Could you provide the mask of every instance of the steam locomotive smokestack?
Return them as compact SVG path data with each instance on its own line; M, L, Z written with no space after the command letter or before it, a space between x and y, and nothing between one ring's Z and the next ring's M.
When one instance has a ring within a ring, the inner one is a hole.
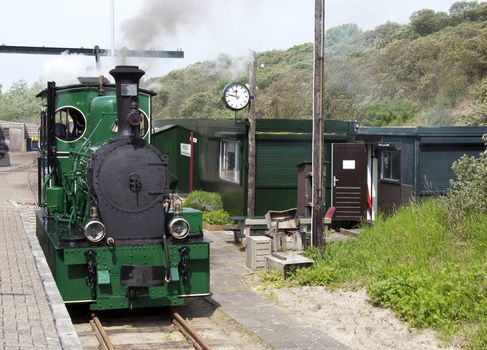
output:
M139 79L146 73L136 66L117 66L109 72L115 78L116 88L117 110L117 127L118 125L117 137L130 136L138 136L139 134L141 118L140 113L138 110L138 101Z

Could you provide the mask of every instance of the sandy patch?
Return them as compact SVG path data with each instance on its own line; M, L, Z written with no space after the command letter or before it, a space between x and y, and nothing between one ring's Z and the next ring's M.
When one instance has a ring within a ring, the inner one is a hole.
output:
M374 307L368 298L364 288L356 291L336 290L330 290L324 287L304 287L300 288L275 288L257 291L273 301L287 311L291 313L301 321L309 324L321 330L326 334L336 339L353 349L429 349L457 349L453 347L442 347L437 339L434 331L421 331L410 329L406 323L398 320L390 310Z

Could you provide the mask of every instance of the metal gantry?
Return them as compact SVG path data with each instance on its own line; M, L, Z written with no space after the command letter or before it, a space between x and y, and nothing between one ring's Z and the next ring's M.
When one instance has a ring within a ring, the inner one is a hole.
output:
M174 50L170 51L164 50L139 50L125 49L127 48L113 50L109 49L103 49L96 45L92 48L49 47L43 46L16 46L0 45L0 53L21 54L59 55L64 54L80 54L88 56L94 56L97 62L101 56L130 57L159 58L184 58L184 51L180 50Z

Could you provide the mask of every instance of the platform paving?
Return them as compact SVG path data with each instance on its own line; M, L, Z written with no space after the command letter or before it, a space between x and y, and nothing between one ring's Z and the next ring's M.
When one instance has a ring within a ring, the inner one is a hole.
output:
M55 284L35 235L34 209L35 205L35 182L37 174L35 164L35 153L11 153L11 167L0 167L0 323L0 349L82 349L78 338Z
M348 347L310 325L297 321L291 314L284 311L276 305L262 297L241 283L242 277L250 272L245 265L245 252L239 250L233 243L233 233L205 231L205 236L212 241L211 246L211 286L212 296L208 298L209 302L213 303L229 316L251 331L265 343L276 349L318 349L322 350L331 349L342 350Z

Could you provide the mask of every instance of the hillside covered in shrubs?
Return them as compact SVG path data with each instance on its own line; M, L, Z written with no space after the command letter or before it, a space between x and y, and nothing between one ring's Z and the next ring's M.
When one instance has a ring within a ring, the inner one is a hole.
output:
M327 30L325 46L326 62L325 109L327 119L356 119L363 125L379 126L388 125L484 125L487 120L487 2L461 1L453 4L447 13L424 9L412 13L408 24L388 22L365 32L355 24L344 24ZM196 117L233 118L233 112L225 109L219 96L223 88L230 81L248 82L249 57L234 57L222 54L214 60L195 63L183 69L173 71L165 76L144 81L141 85L155 90L158 94L154 99L153 111L156 118L192 118ZM313 44L305 43L282 51L275 50L257 53L257 86L256 107L258 117L275 118L312 118L312 96ZM7 90L0 88L0 120L37 121L41 101L34 96L44 87L38 83L30 87L22 79ZM245 116L245 110L239 114Z
M354 24L346 24L326 30L326 84L325 105L327 118L338 119L355 119L365 125L435 125L440 124L475 125L484 124L487 120L487 2L461 2L453 3L448 13L424 9L411 14L409 23L404 25L389 22L365 32ZM227 82L234 80L248 82L248 57L235 58L221 54L216 60L200 62L172 72L165 76L149 83L158 85L154 109L157 118L211 117L220 118L233 117L233 112L225 110L220 100L220 93ZM270 51L257 53L257 85L256 108L259 117L274 118L312 118L312 70L313 44L306 43L283 51Z

